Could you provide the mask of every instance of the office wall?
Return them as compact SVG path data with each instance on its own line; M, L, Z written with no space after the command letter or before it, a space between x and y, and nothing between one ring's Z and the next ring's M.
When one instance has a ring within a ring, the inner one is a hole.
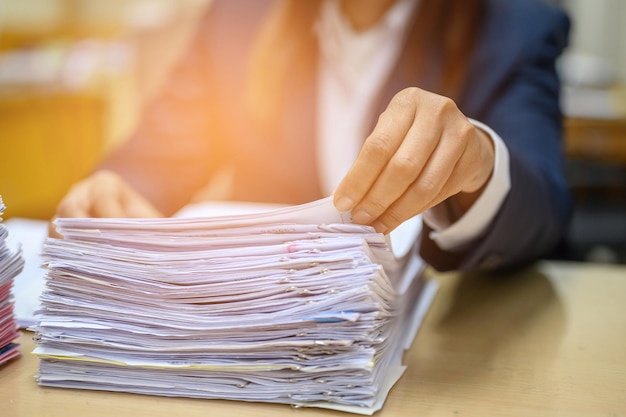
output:
M568 10L573 21L573 26L570 51L594 55L603 59L610 64L615 71L622 85L626 85L626 24L626 1L622 0L562 0L563 7Z

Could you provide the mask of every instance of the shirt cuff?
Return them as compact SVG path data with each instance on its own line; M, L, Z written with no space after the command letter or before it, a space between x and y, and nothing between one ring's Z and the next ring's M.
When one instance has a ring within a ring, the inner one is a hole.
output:
M494 143L494 168L490 179L482 194L475 202L470 209L455 222L451 222L447 215L445 207L437 206L425 211L423 217L425 223L433 229L429 236L442 250L453 250L461 247L478 237L485 231L490 223L495 217L510 189L510 180L509 157L508 149L499 135L486 125L473 119L468 119L471 123L487 133Z

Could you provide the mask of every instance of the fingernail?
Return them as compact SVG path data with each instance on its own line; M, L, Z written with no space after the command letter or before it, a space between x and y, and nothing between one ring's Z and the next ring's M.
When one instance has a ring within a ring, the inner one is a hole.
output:
M342 211L349 211L354 205L354 201L346 196L342 196L336 201L335 206L337 210Z
M357 210L352 216L352 220L354 223L363 224L368 224L372 219L373 221L373 216L367 212L363 210Z

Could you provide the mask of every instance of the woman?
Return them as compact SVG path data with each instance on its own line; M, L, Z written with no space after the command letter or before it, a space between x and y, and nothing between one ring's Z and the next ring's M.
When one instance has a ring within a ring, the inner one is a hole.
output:
M210 198L298 204L333 193L337 209L352 211L354 222L373 225L379 232L388 232L413 215L424 212L424 230L420 250L426 261L439 269L499 268L522 264L549 253L563 236L570 209L560 150L561 118L558 101L559 84L553 63L566 45L569 21L560 11L537 0L401 0L257 1L214 1L191 44L159 96L148 106L135 135L101 164L100 171L73 187L61 203L56 216L152 216L172 214L201 189L209 189Z

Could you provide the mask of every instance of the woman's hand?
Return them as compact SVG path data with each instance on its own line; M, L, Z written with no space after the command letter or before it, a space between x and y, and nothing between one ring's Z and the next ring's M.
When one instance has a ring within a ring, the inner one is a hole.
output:
M355 162L336 190L334 197L335 206L342 211L352 210L353 222L372 225L378 232L387 233L409 218L447 200L462 215L478 197L490 177L494 164L494 152L492 140L481 130L469 122L452 100L417 88L408 88L396 94L380 117L373 131L367 138Z
M142 196L135 191L118 175L109 171L102 170L95 173L73 186L57 207L56 217L163 217L163 215ZM49 228L50 236L58 236L51 221Z

